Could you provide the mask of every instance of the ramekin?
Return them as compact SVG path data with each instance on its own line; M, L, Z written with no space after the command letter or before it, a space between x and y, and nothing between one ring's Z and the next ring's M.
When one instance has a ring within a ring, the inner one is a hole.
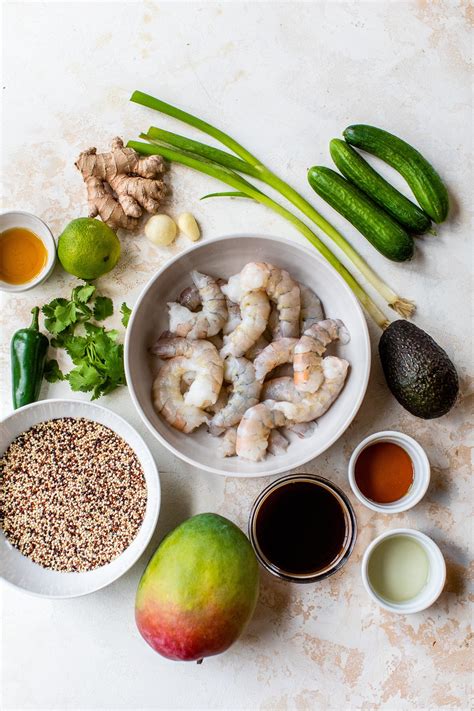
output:
M15 227L27 229L34 233L43 243L47 252L46 262L41 271L32 279L27 282L20 284L11 284L0 279L0 290L12 293L18 293L27 291L42 283L47 280L53 271L56 259L56 245L52 234L48 226L38 217L30 213L22 211L8 211L0 214L0 233L4 231Z
M428 488L430 480L430 463L424 450L418 442L404 433L395 431L382 431L369 436L360 443L353 452L348 465L348 472L349 482L353 492L359 501L367 507L379 513L390 514L400 513L408 510L415 506L424 496ZM377 442L389 442L401 446L407 453L413 462L414 476L413 482L408 492L400 499L391 503L377 503L366 497L358 487L355 477L355 469L357 460L362 451L368 446Z
M361 569L363 583L367 592L371 598L387 611L398 614L413 614L428 608L438 599L444 587L446 579L446 566L444 558L437 544L427 535L414 529L398 528L383 533L371 542L365 552L362 560ZM404 602L396 603L387 600L378 594L371 585L368 573L368 566L371 555L381 542L396 535L404 535L412 537L423 547L428 557L430 569L429 576L427 583L420 593L415 597Z

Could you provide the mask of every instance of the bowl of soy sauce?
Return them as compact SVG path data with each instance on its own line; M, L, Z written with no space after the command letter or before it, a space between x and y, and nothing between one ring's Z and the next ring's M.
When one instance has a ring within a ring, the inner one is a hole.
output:
M353 549L357 534L356 515L345 493L327 479L316 475L296 474L281 478L267 486L257 498L251 510L249 522L249 537L259 561L269 572L282 579L293 582L304 583L318 582L337 572L347 561Z

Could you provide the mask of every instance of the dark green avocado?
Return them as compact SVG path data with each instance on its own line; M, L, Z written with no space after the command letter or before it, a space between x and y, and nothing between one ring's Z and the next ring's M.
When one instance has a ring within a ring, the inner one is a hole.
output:
M424 331L409 321L398 320L391 323L381 336L379 343L379 353L385 378L392 393L401 405L412 414L423 419L437 418L447 413L453 406L457 398L459 389L458 377L455 367L444 350Z

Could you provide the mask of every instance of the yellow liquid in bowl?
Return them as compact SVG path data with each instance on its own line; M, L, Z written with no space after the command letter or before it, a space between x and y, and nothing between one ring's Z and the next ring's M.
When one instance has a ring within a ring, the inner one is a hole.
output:
M389 602L400 603L413 599L423 590L429 578L430 566L427 554L422 545L413 537L406 535L395 535L384 540L375 548L370 558L368 566L368 576L373 589L383 598Z
M6 230L0 234L0 279L9 284L23 284L32 280L43 270L47 260L47 251L43 242L36 234L25 228L14 227Z

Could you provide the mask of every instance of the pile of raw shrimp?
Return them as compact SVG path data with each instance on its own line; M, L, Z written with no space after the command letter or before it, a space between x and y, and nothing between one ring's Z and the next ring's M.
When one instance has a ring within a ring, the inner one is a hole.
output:
M346 360L333 356L323 357L327 347L332 341L348 342L349 334L341 320L325 319L320 300L312 290L294 280L288 272L271 264L251 262L226 282L195 271L191 273L193 284L181 293L177 301L169 304L169 327L151 347L151 352L164 361L153 383L152 396L155 409L172 426L186 434L205 424L212 435L220 437L221 456L239 456L252 461L261 461L268 452L275 455L282 454L288 446L287 429L303 437L312 434L316 420L328 410L343 388L349 366Z

